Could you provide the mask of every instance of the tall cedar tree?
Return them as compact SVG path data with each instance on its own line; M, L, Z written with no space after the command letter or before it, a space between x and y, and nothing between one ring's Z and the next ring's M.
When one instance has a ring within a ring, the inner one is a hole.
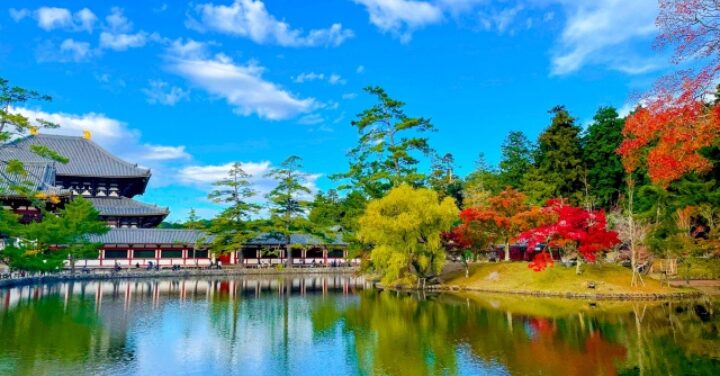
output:
M531 167L533 162L532 159L533 146L523 132L519 131L511 131L507 136L502 145L502 158L499 165L500 180L504 187L520 188L525 174Z
M336 226L341 226L345 232L351 233L357 230L357 221L362 214L366 205L366 201L362 193L355 191L350 192L344 197L340 197L336 191L332 189L325 194L321 192L316 195L312 204L309 216L309 220L315 225L320 227L329 228Z
M363 191L368 197L375 198L382 197L390 189L403 183L418 186L423 184L426 176L417 170L420 156L432 154L427 137L420 136L424 132L435 130L429 119L405 115L403 102L393 99L381 87L368 87L364 90L377 98L376 104L358 114L352 125L357 128L360 135L358 145L350 151L350 171L333 176L337 179L348 179L349 183L341 188L352 188Z
M288 267L292 267L293 263L291 244L291 235L298 233L312 233L316 232L310 222L305 217L310 207L310 202L304 198L312 194L307 185L307 175L302 170L302 159L297 156L290 156L276 168L270 171L266 176L275 180L278 185L266 196L270 203L270 226L268 230L269 236L281 239L284 243Z
M578 202L583 198L584 180L583 156L580 137L581 128L575 125L574 120L563 106L557 106L548 111L554 115L551 124L539 137L535 160L537 173L547 185L548 191L551 196L544 198L565 197L574 202Z
M216 189L210 192L208 198L213 202L227 206L212 222L210 229L215 235L213 249L215 253L231 250L238 251L249 240L256 236L256 232L249 225L252 215L257 214L260 209L259 205L249 201L258 194L252 188L252 184L249 180L252 176L244 171L240 163L234 162L231 167L226 178L220 180L214 183ZM240 254L242 259L242 251Z
M486 162L485 155L481 152L478 156L475 165L475 170L468 175L465 180L463 190L463 207L476 207L486 205L487 200L490 196L499 192L503 189L497 170L492 166Z
M616 110L611 107L600 107L594 117L594 120L583 137L583 148L587 174L587 184L590 196L594 199L594 206L608 209L617 204L624 185L624 172L621 159L616 151L623 139L622 131L624 124L624 119L620 118Z
M460 177L456 175L456 165L454 157L451 153L447 153L441 156L437 155L433 157L429 179L429 186L439 194L441 198L448 197L454 198L458 206L462 206L463 198L462 192L463 186L463 182Z

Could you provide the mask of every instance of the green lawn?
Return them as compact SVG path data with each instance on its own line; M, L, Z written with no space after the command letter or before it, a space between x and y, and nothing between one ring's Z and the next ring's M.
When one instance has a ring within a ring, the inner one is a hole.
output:
M498 263L481 263L471 266L470 276L466 278L462 272L458 271L451 274L444 278L445 285L469 288L503 291L518 291L564 293L648 294L655 293L674 293L690 290L665 286L660 281L645 277L645 286L630 287L631 273L629 269L613 264L582 264L582 275L577 275L574 267L569 268L558 264L541 272L531 270L526 262L502 262ZM595 288L591 289L587 287L590 280L595 284Z

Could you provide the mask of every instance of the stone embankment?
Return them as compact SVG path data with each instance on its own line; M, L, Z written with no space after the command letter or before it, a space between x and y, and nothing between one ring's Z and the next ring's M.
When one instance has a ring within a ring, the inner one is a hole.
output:
M289 276L300 275L354 274L360 270L356 267L325 267L321 268L302 268L280 269L271 268L261 269L230 268L222 269L192 269L170 270L123 270L118 272L110 271L92 271L88 273L77 272L73 274L66 272L54 274L23 276L17 276L10 278L0 279L0 288L20 286L36 284L77 281L122 279L147 278L177 278L200 277L222 277L276 275L285 275Z
M688 291L665 293L592 293L545 291L523 290L509 290L469 287L453 285L437 285L428 287L429 290L438 291L467 292L493 293L515 295L522 295L540 297L559 297L573 299L612 300L662 300L695 298L703 295L702 291Z

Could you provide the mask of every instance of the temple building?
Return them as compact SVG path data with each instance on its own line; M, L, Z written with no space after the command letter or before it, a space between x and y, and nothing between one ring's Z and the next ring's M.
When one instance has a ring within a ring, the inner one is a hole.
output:
M75 197L81 196L89 200L99 212L101 219L107 222L111 229L106 235L91 237L91 241L103 244L100 250L98 259L79 261L78 266L95 267L144 267L151 263L165 267L174 265L193 267L210 265L214 257L208 251L208 245L212 240L212 236L201 231L184 229L160 229L156 227L169 215L169 209L137 201L135 197L144 193L151 176L150 170L125 161L113 155L91 140L88 132L82 137L42 134L31 135L0 146L0 161L20 160L24 165L28 175L19 177L8 172L7 163L0 163L0 199L6 208L22 215L22 221L28 222L39 217L40 213L24 195L14 193L6 188L22 184L31 192L51 197L47 202L47 209L54 210ZM336 265L346 254L346 245L339 238L329 242L323 242L309 235L293 235L291 251L295 264L308 265ZM241 262L248 266L270 265L284 262L286 255L278 241L260 235L240 250L226 252L218 258L226 265ZM64 164L42 157L32 151L36 145L48 148L69 160Z

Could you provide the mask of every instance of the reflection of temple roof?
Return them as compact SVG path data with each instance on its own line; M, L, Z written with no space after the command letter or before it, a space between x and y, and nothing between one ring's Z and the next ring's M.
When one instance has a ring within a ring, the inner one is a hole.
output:
M31 151L32 145L43 145L69 159L68 164L54 163L56 175L61 176L118 178L149 178L151 171L139 167L135 164L124 161L110 153L92 141L81 137L43 134L23 138L6 145L0 147L0 160L6 161L16 159L22 162L53 162L45 158L39 156Z
M212 236L198 230L181 229L131 228L113 228L107 234L96 236L95 234L88 239L92 242L107 244L177 244L192 245L201 240L200 242L206 244L212 240Z
M68 195L70 191L54 186L55 176L55 170L51 164L46 162L28 162L24 163L24 168L27 174L23 175L14 174L9 172L7 162L3 160L0 164L0 195L7 197L18 196L22 196L21 192L17 190L17 186L32 192L43 193L47 195Z
M328 239L323 239L319 236L308 234L291 234L290 244L293 245L297 244L300 245L336 245L340 246L347 245L342 239L342 235L340 234L331 235ZM247 245L268 246L276 246L285 244L285 240L282 235L260 234L252 240L247 243Z
M100 213L101 216L159 216L166 217L169 213L169 209L143 203L130 198L122 197L89 197L87 198Z

